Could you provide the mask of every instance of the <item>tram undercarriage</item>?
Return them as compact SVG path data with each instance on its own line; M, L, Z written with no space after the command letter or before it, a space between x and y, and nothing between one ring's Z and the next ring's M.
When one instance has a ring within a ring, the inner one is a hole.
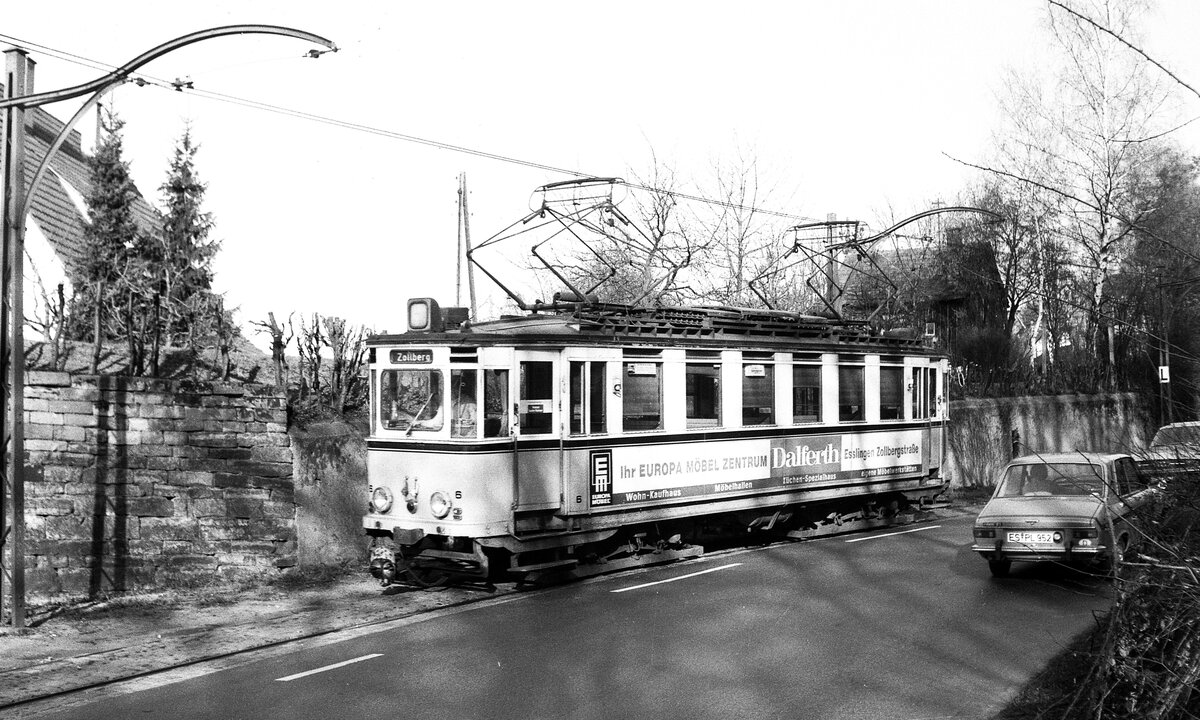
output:
M910 499L902 492L880 496L845 498L840 500L681 518L601 530L537 534L524 537L474 538L425 535L407 545L396 540L387 532L372 533L370 572L382 585L405 584L425 588L453 584L512 582L519 584L552 584L640 567L670 563L702 556L707 548L711 550L815 539L827 536L909 524L929 517L933 504L927 492Z

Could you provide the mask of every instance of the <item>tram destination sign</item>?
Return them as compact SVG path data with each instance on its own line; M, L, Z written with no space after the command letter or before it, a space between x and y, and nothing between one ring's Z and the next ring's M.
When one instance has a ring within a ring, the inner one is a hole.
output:
M602 457L591 458L591 506L630 504L788 488L834 486L850 482L915 474L923 470L927 439L921 429L854 434L821 435L699 443L669 446L620 447L602 451Z
M390 362L393 364L429 364L433 362L433 352L429 349L406 349L404 350L392 350L390 354Z

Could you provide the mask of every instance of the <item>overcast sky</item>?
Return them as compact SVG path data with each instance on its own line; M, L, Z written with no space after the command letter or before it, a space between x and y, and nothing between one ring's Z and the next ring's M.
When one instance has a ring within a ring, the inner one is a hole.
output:
M37 90L61 89L103 74L86 60L117 66L166 41L204 28L247 23L282 25L336 41L340 52L305 59L312 44L286 37L245 36L204 41L147 65L142 73L160 79L190 78L195 88L339 122L304 119L159 87L124 85L110 95L124 126L126 156L141 191L156 203L175 141L188 121L201 148L197 162L223 248L216 263L217 286L247 321L314 311L383 330L401 331L405 298L430 295L450 305L454 294L458 175L468 174L473 239L484 239L525 215L533 188L573 176L531 167L525 163L602 176L645 175L655 154L687 184L720 160L752 153L770 193L761 206L801 217L825 218L829 214L872 222L916 213L960 190L972 174L949 158L986 159L1005 72L1037 65L1049 37L1044 28L1048 4L1034 0L800 0L792 2L340 2L225 0L189 2L17 2L5 9L0 47L20 38L37 61ZM1143 29L1145 49L1193 85L1200 88L1200 4L1191 0L1161 1ZM511 162L423 144L401 136L461 147L522 162ZM47 108L65 120L82 102L76 99ZM1192 96L1181 120L1200 115L1200 101ZM1196 154L1198 134L1190 129L1180 137ZM95 122L79 127L90 146Z

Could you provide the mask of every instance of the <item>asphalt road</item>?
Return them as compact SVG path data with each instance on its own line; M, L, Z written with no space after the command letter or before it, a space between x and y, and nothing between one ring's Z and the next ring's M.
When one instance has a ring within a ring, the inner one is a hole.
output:
M136 691L64 709L45 717L86 719L147 717L331 719L348 717L581 719L646 718L926 719L991 717L1026 680L1092 622L1111 600L1107 581L1053 568L1014 569L1012 578L993 580L984 561L970 553L969 516L869 533L709 556L703 559L524 594L428 616L341 641L298 646L291 652L253 657L214 672L198 669L166 685L147 678Z

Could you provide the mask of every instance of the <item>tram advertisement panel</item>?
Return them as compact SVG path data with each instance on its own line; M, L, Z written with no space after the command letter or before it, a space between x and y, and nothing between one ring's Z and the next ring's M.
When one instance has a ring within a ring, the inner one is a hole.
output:
M922 472L924 433L921 429L853 434L820 435L613 448L591 453L591 503L592 507L801 486L816 487Z

